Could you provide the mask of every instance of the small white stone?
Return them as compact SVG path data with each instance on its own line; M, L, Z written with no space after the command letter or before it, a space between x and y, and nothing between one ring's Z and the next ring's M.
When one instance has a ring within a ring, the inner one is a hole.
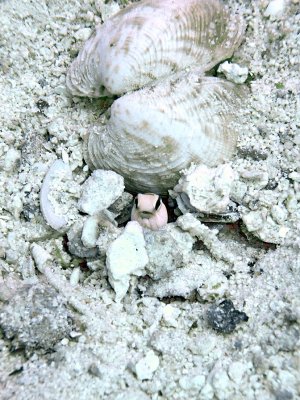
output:
M243 203L243 199L246 193L247 193L248 187L244 182L237 180L236 182L235 180L231 189L230 195L231 199L237 203L241 204Z
M96 170L92 174L85 182L82 187L82 194L80 199L78 203L78 207L81 211L90 215L94 215L99 213L110 206L112 204L122 195L124 188L124 181L123 177L112 171Z
M136 364L135 369L137 377L140 380L152 379L153 374L157 369L159 366L159 359L153 351L154 350L150 350L150 352L149 350L144 358L143 358Z
M18 164L21 157L21 155L20 151L13 148L10 148L4 157L3 166L3 170L7 172L12 173L16 168Z
M81 239L84 246L88 248L92 248L96 247L98 236L99 238L99 233L98 218L95 216L91 216L86 219L83 225L82 234Z
M282 387L288 387L292 388L296 386L299 381L298 371L295 370L295 375L297 372L297 376L298 378L290 372L286 370L282 370L278 372L278 377L281 383Z
M266 216L263 212L259 211L250 211L250 212L242 216L242 219L247 228L249 232L254 232L260 229L263 225L265 221L266 217Z
M298 208L299 207L297 199L295 195L289 195L285 203L286 205L287 210L291 213L295 212Z
M192 376L192 377L190 375L180 378L179 383L180 387L185 390L197 390L197 391L201 390L205 383L205 376L201 375Z
M221 213L225 211L230 201L229 195L235 176L234 172L229 164L225 164L214 168L210 168L205 165L191 166L180 179L178 183L174 188L174 191L170 191L171 196L176 198L179 208L185 214L191 207L196 211L207 213ZM182 203L182 207L178 204ZM187 209L181 208L186 207Z
M281 205L274 205L271 209L271 214L273 218L278 224L282 224L285 220L286 221L288 214L287 209Z
M241 84L245 82L246 81L248 76L248 72L249 72L247 67L242 67L237 64L231 63L227 61L226 61L220 65L218 69L218 73L222 73L225 75L226 79L237 84Z
M298 134L294 136L293 141L296 145L300 145L300 134Z
M170 304L169 304L165 306L163 310L163 318L166 323L171 326L176 327L178 324L176 320L180 314L180 310Z
M206 383L204 387L202 389L199 395L199 400L212 400L214 397L214 391L210 383Z
M298 173L294 171L295 172L293 172L289 174L289 178L293 180L293 181L300 182L300 173Z
M281 226L279 229L278 233L280 238L285 238L288 233L290 230L289 228L285 226Z
M241 362L232 362L228 369L228 374L229 376L235 383L240 384L247 369L248 369L247 365Z
M51 255L43 248L39 245L35 243L34 242L31 246L31 253L37 267L40 272L44 272L43 271L48 261L51 261L52 259Z
M64 149L62 149L61 152L61 157L63 161L65 164L69 164L69 156L66 150Z
M268 184L269 180L269 176L267 172L256 170L250 169L252 170L243 169L245 170L240 171L240 176L244 179L248 181L253 181L254 184L255 182L255 188L257 189L261 189L265 187Z
M66 190L67 184L68 181L72 181L72 172L69 165L64 163L61 159L54 161L47 173L43 181L40 193L40 205L42 213L46 221L53 229L58 230L65 228L68 222L68 218L64 212L64 207L70 208L61 201L61 192Z
M13 214L15 218L15 219L19 219L21 213L23 209L23 203L21 199L19 194L16 194L13 199L11 203L11 211Z
M70 283L72 286L76 286L79 282L80 276L80 267L75 267L77 268L74 268L71 274L70 279Z
M129 287L130 275L135 275L140 276L145 273L144 268L149 261L145 246L145 242L142 228L136 221L131 221L126 226L122 234L115 240L111 243L108 249L107 254L106 264L108 272L109 281L116 293L116 301L121 300L125 295Z
M269 2L268 6L265 11L264 15L267 17L279 17L283 14L286 4L286 0L273 0Z
M109 2L108 4L104 4L104 2L100 0L96 0L96 5L95 3L97 10L101 13L101 17L103 21L104 22L120 10L120 7L118 3L116 2Z
M219 369L214 373L212 381L212 385L214 389L214 392L217 398L220 399L224 400L232 398L233 387L233 383L230 380L228 376L226 371L221 369Z
M93 31L89 28L82 28L76 32L74 33L74 37L77 39L75 40L84 41L88 40L92 32Z
M76 338L81 336L83 334L81 332L73 331L70 332L70 337L72 338Z

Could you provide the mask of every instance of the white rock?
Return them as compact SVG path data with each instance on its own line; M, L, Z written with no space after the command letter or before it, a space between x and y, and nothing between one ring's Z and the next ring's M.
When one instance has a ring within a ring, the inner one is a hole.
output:
M80 267L75 267L77 268L74 268L71 274L70 279L70 283L72 286L76 286L79 282L80 276Z
M99 235L99 231L98 220L97 216L91 216L86 219L83 225L82 234L81 239L84 246L88 248L92 248L96 247L97 241Z
M125 295L129 287L130 275L135 275L140 276L145 273L144 268L149 261L145 246L145 242L142 228L136 221L131 221L126 226L124 231L117 239L112 242L108 248L107 255L106 264L108 272L109 281L116 293L116 301L121 300Z
M221 369L217 369L213 376L212 380L212 384L216 398L224 400L233 398L232 397L233 391L233 384L230 380L228 376L226 371Z
M297 198L294 194L290 194L286 200L285 202L287 210L291 213L296 212L299 207L298 200L297 202Z
M163 312L163 318L166 323L171 326L175 327L178 325L177 320L177 319L181 312L180 311L180 310L170 304L168 304L164 307Z
M75 36L76 40L82 41L86 41L91 35L92 31L90 28L82 28L75 32L74 34L74 38Z
M198 211L206 213L212 213L217 214L225 211L230 201L229 197L235 176L234 172L229 164L225 164L214 168L210 168L205 165L191 166L180 179L178 184L174 187L174 191L170 191L171 196L176 198L179 207L182 212L186 212L189 208L193 211ZM185 203L185 209L180 208L180 203Z
M246 194L248 189L247 185L244 182L237 180L236 181L235 180L231 189L231 199L237 203L240 204L243 202L243 199Z
M136 364L135 369L136 374L138 379L141 380L152 379L153 374L157 369L159 366L159 359L151 349L150 352L149 350L144 358L143 358Z
M202 389L199 395L199 400L212 400L214 397L214 391L210 383L206 383L204 387Z
M46 265L48 261L51 261L52 259L51 255L42 247L39 245L35 243L33 243L30 248L32 256L35 262L36 266L40 272L43 272Z
M289 178L297 182L300 182L300 173L298 173L294 171L295 172L293 172L289 174Z
M11 173L15 170L21 158L21 153L20 151L15 149L12 146L7 152L4 157L3 163L1 162L4 171Z
M111 205L122 195L124 188L124 181L123 177L112 171L99 170L95 170L82 186L82 194L80 199L78 203L78 207L81 211L91 215L97 214Z
M222 259L230 264L235 264L236 256L232 252L227 249L225 244L219 240L217 236L218 232L217 230L210 229L209 227L199 221L194 215L190 213L186 213L178 218L176 222L179 227L184 231L188 231L194 238L195 236L202 241L205 246L209 249L211 253L218 260Z
M74 202L74 194L76 198L76 192L77 188L75 182L73 181L71 168L61 160L55 160L53 163L47 173L42 184L40 195L40 205L42 213L47 223L55 230L61 230L67 226L69 219L72 220L72 213L68 214L68 212L71 208ZM73 187L74 193L70 193L70 188Z
M190 375L180 378L179 383L180 387L185 390L194 390L198 391L201 390L205 383L205 377L204 375L200 375L192 376L192 377Z
M20 215L23 209L23 203L19 194L16 194L13 199L11 203L11 212L15 218L15 219L19 219L20 217Z
M105 21L120 10L120 7L118 3L114 2L110 2L107 4L106 4L101 0L96 0L96 4L95 4L97 9L101 14L101 18L103 21L104 22Z
M261 189L265 187L268 184L269 180L269 176L267 172L257 170L253 169L247 170L249 169L244 169L240 171L240 175L243 179L254 183L256 189Z
M241 84L245 82L246 81L248 76L248 72L249 72L247 67L242 67L237 64L233 63L228 63L230 62L226 61L220 65L218 69L218 73L222 73L225 75L226 79L237 84Z
M264 13L265 16L268 17L279 17L283 14L286 4L287 1L285 0L274 0L270 1Z
M290 231L290 228L289 228L285 226L280 226L278 230L278 233L279 237L284 239Z
M285 222L288 216L288 212L286 208L282 205L274 205L271 209L271 214L274 220L279 224L281 224Z
M262 212L264 211L258 210L260 211L251 211L248 213L242 216L242 219L247 228L248 232L254 232L262 228L264 224L266 219L267 211Z
M278 377L281 383L282 387L287 387L292 388L296 387L297 383L299 383L299 376L297 371L297 378L289 371L284 369L280 371L279 370ZM295 372L296 374L296 371Z
M238 362L232 362L229 367L228 370L228 374L231 379L237 384L240 384L246 371L247 371L248 367L245 363L240 362L236 361Z
M114 397L114 400L151 400L149 396L144 392L140 390L136 389L130 389L130 388L127 390L121 390L123 391L115 396L117 397Z
M184 232L173 223L169 223L164 230L156 231L152 231L148 230L144 232L147 252L149 256L149 263L146 268L148 274L151 278L156 280L160 279L168 274L172 271L186 264L189 260L193 245L195 241L189 234Z

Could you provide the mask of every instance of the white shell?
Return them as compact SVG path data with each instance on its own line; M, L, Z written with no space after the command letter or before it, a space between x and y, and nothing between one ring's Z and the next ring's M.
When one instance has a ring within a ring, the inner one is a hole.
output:
M68 221L66 217L60 213L61 210L56 209L56 208L51 201L51 186L55 180L72 179L72 172L70 167L60 159L54 161L46 175L42 184L40 195L40 207L43 215L47 223L55 230L59 230L67 225Z
M229 159L235 148L237 136L236 128L231 124L234 113L238 111L238 105L241 97L245 92L242 87L221 79L210 77L204 77L195 72L190 72L177 75L165 80L158 85L127 94L115 101L111 108L111 116L106 126L99 127L99 133L91 133L87 141L85 158L91 169L101 168L115 171L124 177L127 190L164 194L176 184L180 176L179 171L188 168L191 163L214 166Z
M121 94L142 87L151 82L179 71L191 66L197 66L202 72L210 69L222 60L230 57L241 42L245 26L240 16L232 13L218 0L145 0L125 8L106 21L103 25L97 27L95 34L89 39L69 69L67 76L67 87L73 95L96 97L107 94L107 91L113 94Z

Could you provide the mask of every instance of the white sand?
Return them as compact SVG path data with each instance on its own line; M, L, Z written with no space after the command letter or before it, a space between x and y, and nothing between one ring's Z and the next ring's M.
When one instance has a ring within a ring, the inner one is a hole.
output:
M253 236L231 226L222 229L219 238L236 259L234 267L214 258L207 249L195 250L184 269L172 271L171 275L151 284L147 278L139 281L139 291L132 289L120 304L114 303L114 294L108 282L102 258L91 265L96 271L82 271L79 285L73 287L68 282L73 268L78 266L78 260L65 252L62 246L62 236L52 231L43 220L39 206L39 193L42 180L51 163L57 158L69 160L76 183L81 184L88 175L83 159L82 138L97 127L100 112L103 108L102 101L67 97L64 81L67 68L100 19L102 0L0 0L0 283L0 314L15 297L16 307L11 320L20 318L21 329L23 308L16 306L25 299L15 294L26 284L41 282L58 289L74 317L73 333L68 332L49 352L38 349L14 352L12 347L13 339L8 340L0 335L0 399L85 399L152 400L173 399L268 399L284 400L300 398L299 330L300 314L299 278L300 274L299 236L300 230L300 5L299 0L287 1L281 16L267 17L263 15L270 1L226 0L231 7L240 5L248 26L242 46L235 54L234 61L249 68L252 77L250 98L245 101L245 128L241 129L238 150L232 165L242 176L241 181L247 190L240 200L242 216L253 216L252 225L263 215L263 222ZM206 311L212 300L224 297L231 299L237 309L245 312L250 319L228 336L214 332L207 323ZM29 245L38 242L51 256L50 267L40 274L34 267ZM138 379L144 372L137 373L136 366L152 349L160 364L150 365L146 380ZM186 299L175 296L197 288L199 293L189 293ZM24 336L30 335L30 328L24 323ZM172 297L164 300L157 298L165 295ZM174 309L166 308L169 301ZM139 294L147 289L146 296Z

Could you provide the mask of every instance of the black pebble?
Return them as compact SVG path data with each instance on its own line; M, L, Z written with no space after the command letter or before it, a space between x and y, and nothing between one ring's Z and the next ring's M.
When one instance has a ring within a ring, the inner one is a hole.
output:
M212 328L218 332L225 333L229 333L233 332L237 325L242 322L249 320L248 316L243 312L236 310L231 300L225 300L220 303L214 304L208 309L207 314L207 319L209 324Z

